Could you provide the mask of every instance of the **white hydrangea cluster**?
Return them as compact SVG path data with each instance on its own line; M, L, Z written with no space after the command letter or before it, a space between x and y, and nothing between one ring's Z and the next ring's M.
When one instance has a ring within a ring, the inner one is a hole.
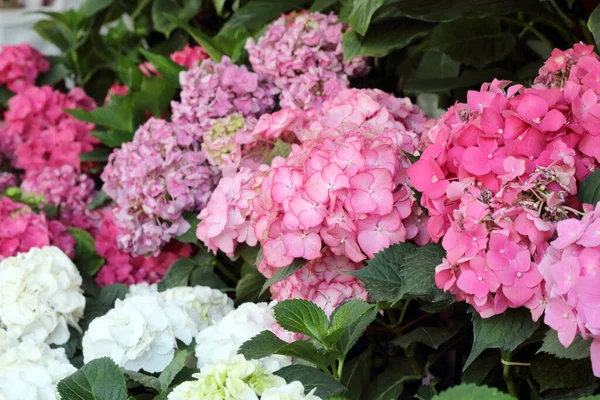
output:
M221 318L233 309L233 302L224 294L217 290L200 286L172 288L164 292L158 292L155 287L136 285L133 289L134 295L130 295L123 300L117 300L113 309L103 316L93 320L83 338L82 344L85 363L98 358L108 356L125 369L136 372L142 369L151 373L160 372L172 361L177 345L177 339L187 345L191 343L195 335L202 329Z
M318 397L313 395L314 391L305 396L303 385L297 381L287 385L284 379L265 371L258 362L246 360L243 355L235 355L231 360L209 365L202 368L200 373L192 375L198 380L185 382L176 387L168 396L168 400L256 400L260 399L277 400L322 400Z
M28 339L21 341L4 330L0 330L0 399L55 400L60 399L56 386L59 381L76 372L76 368L71 365L66 356L64 349L60 348L52 349L45 343L41 342L36 343Z
M196 337L195 353L198 360L198 368L221 362L228 362L233 360L242 344L254 336L265 330L271 330L275 320L272 308L265 303L245 303L225 316L215 324L201 331ZM279 355L274 355L258 361L267 372L273 372L291 364L290 358Z
M59 345L67 342L69 338L69 326L79 329L78 322L83 316L85 301L81 288L82 278L73 262L57 247L49 246L42 248L33 248L27 252L6 258L0 262L0 326L6 329L8 333L20 339Z

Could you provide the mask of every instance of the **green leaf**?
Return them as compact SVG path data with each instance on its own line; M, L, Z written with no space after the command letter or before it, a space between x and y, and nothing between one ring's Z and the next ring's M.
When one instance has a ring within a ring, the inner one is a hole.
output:
M597 48L600 42L600 4L594 10L590 16L587 25L594 38Z
M170 13L175 19L185 22L188 21L198 14L199 11L202 4L202 0L187 0L183 1L171 0L152 0L152 18L154 29L168 36L178 25L171 19L167 17Z
M421 379L423 375L423 370L414 359L407 357L403 355L399 355L394 358L389 366L379 375L375 379L369 387L369 400L386 400L398 398L403 391L404 385L407 382Z
M217 45L212 38L207 35L201 31L178 19L169 14L165 14L165 17L175 25L180 28L185 30L200 46L202 46L207 53L214 61L219 62L221 59L223 52Z
M367 261L367 266L360 270L349 273L359 278L364 284L365 288L374 299L378 301L395 301L399 288L402 283L402 278L400 274L401 267L404 263L406 256L416 251L417 247L411 243L399 243L383 251L376 254L373 259Z
M600 200L600 168L584 179L580 186L578 194L578 198L581 203L586 203L591 204L595 206Z
M132 141L134 136L134 132L130 131L127 132L123 131L112 131L94 131L90 132L90 135L98 139L105 145L111 148L120 147L124 143Z
M375 308L375 305L370 304L362 300L357 299L353 299L342 304L335 309L330 318L330 324L326 339L327 342L332 345L338 343L340 339L348 328L354 325L359 320L363 318L367 313Z
M455 60L468 65L482 68L496 61L501 60L515 49L516 39L514 35L502 29L500 22L496 19L488 18L489 19L459 20L441 24L433 29L427 43L430 47L438 49L447 54Z
M261 295L272 285L285 279L291 276L299 270L303 266L306 264L307 260L296 258L290 265L282 268L279 268L274 275L265 282L261 290ZM258 261L258 255L257 257L257 263Z
M224 283L222 279L215 273L212 266L204 265L197 265L192 271L190 276L189 283L190 286L204 286L216 289L221 289L228 288L228 285Z
M158 378L160 385L160 391L165 391L171 384L176 375L184 368L186 364L186 360L189 354L189 350L177 350L173 359L165 368L160 374Z
M378 310L375 306L364 313L360 318L343 330L342 334L336 344L336 349L344 358L357 342L370 324L374 321L377 315Z
M118 80L127 86L130 92L139 90L141 83L144 78L144 75L138 66L137 62L134 62L128 58L120 56L118 55L116 65L117 63L116 73L117 71Z
M118 366L108 357L98 359L94 360L84 366L76 372L58 383L58 392L63 400L127 400L128 396L125 377Z
M157 392L161 392L161 385L159 379L153 376L149 375L139 372L124 370L126 377L131 380L138 383L147 388L153 389Z
M162 281L158 283L159 292L170 288L182 286L187 286L192 272L196 266L196 264L191 258L181 258L174 262L163 277Z
M550 389L575 388L593 384L597 381L592 371L589 359L577 360L569 360L559 359L549 355L541 355L534 358L531 363L531 371L535 380L540 384L540 391L545 391Z
M533 334L539 325L540 321L536 322L532 321L530 311L524 308L517 309L507 309L503 314L494 316L487 318L481 318L477 312L473 311L473 326L474 340L472 348L468 358L463 368L463 372L485 349L491 348L512 351Z
M351 400L359 400L365 384L370 380L370 375L372 364L371 356L373 355L373 348L370 347L365 351L361 353L345 365L342 376L341 383L345 385L347 388L345 395Z
M79 159L83 162L107 162L108 158L112 152L111 148L102 147L98 147L92 151L80 154Z
M79 12L82 16L87 18L93 16L102 10L107 8L115 2L115 0L87 0L80 6Z
M394 7L396 11L407 17L426 21L437 22L451 21L461 17L476 18L480 18L488 16L512 14L518 11L529 10L534 10L539 6L535 0L426 0L389 0L387 3Z
M290 154L291 150L291 144L287 143L280 139L276 140L273 150L269 154L265 161L265 163L270 165L273 159L278 156L285 158Z
M369 27L373 14L384 4L385 0L354 0L352 10L349 16L348 21L351 27L361 35L365 35Z
M0 87L0 106L3 106L4 108L8 108L8 102L11 97L14 96L14 93L10 91L6 88L4 87Z
M501 392L494 388L490 388L486 386L477 386L473 384L462 384L446 390L433 398L433 400L511 400L515 399L511 396Z
M187 232L177 237L177 240L184 243L190 243L199 244L198 239L196 236L196 232L199 221L197 212L186 211L183 214L184 219L191 225Z
M309 12L321 12L334 5L339 1L337 0L315 0L309 10Z
M472 383L478 385L482 384L486 378L495 367L500 365L500 361L496 352L492 354L477 358L462 374L461 379L461 383Z
M232 63L238 62L245 50L244 47L247 40L251 35L245 27L242 27L232 31L221 30L218 35L212 38L220 49L231 58Z
M220 16L223 16L223 11L226 0L213 0L213 4L215 8L216 13Z
M415 78L425 80L445 78L454 78L458 77L460 69L460 64L444 53L436 50L431 50L424 53L418 65L414 75Z
M277 19L280 15L293 9L301 7L306 4L309 0L253 0L248 2L237 10L229 20L223 26L222 30L235 30L239 28L244 27L251 32L265 24Z
M558 358L575 360L582 359L590 358L590 340L585 340L580 336L578 334L574 340L568 348L566 348L559 342L557 332L550 328L546 334L541 347L538 351L539 354L541 352L550 354Z
M446 327L420 327L395 339L392 343L405 349L411 345L418 342L426 345L434 349L438 349L440 345L444 343L453 337L458 333L457 329Z
M304 365L291 365L278 370L274 374L284 378L287 382L300 381L308 392L316 388L315 396L316 395L322 398L333 396L345 390L345 387L342 385L332 377L315 368Z
M243 276L238 283L236 287L236 304L241 304L247 302L259 302L261 290L266 281L265 277L258 271L254 270ZM268 296L265 297L268 301Z
M153 77L144 79L139 92L135 94L135 108L139 114L148 111L150 111L155 118L162 118L163 113L168 109L175 94L176 90L168 81L157 77Z
M243 343L238 350L238 354L244 355L246 359L261 359L272 355L280 348L288 343L278 338L272 331L264 330Z
M327 317L322 309L312 302L300 299L294 299L292 300L286 300L277 304L274 308L275 318L282 328L292 332L304 334L322 342L328 329L328 322Z
M75 259L74 261L78 268L84 271L91 276L94 276L101 268L105 264L105 260L97 254L95 247L95 242L93 237L86 231L82 229L69 227L68 229L69 233L73 236L76 241L75 248Z
M86 331L90 323L96 318L105 315L108 311L114 307L114 304L117 299L124 299L129 290L127 286L120 284L105 285L96 297L88 298L86 300L86 304L84 312L84 319L80 321L80 325L83 331Z
M33 28L43 39L53 44L64 52L71 50L76 46L76 40L75 36L66 25L60 22L52 20L41 20L36 23Z
M185 67L181 66L174 62L170 58L142 49L140 51L149 62L157 69L161 76L175 88L180 88L180 83L179 78L180 72L185 70Z
M412 77L407 80L403 88L405 92L413 94L418 93L438 92L460 88L465 88L480 85L481 82L490 80L498 76L506 76L507 72L501 68L492 68L483 70L466 70L461 73L459 77L453 78L420 79Z
M49 71L48 71L39 78L38 79L37 83L39 86L48 85L53 86L63 79L69 75L69 69L62 63L53 63Z
M116 130L129 132L133 131L133 99L128 96L111 96L109 103L104 107L99 107L91 111L86 111L82 109L67 109L65 110L76 118L83 121L94 123L95 125L104 126Z

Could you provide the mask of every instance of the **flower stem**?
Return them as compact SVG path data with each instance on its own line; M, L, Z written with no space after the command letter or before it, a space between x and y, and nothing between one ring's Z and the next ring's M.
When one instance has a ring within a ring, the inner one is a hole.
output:
M506 363L503 363L503 377L510 395L516 398L518 398L514 382L511 375L510 370L510 365ZM501 350L501 358L503 361L510 362L512 356L512 352L507 350Z

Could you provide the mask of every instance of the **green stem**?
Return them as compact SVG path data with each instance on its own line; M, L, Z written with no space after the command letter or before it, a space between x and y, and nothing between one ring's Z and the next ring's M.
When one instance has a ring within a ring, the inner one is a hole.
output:
M76 50L74 50L70 52L70 56L74 65L75 69L77 75L75 80L78 86L83 86L83 84L81 80L83 76L79 62L78 56Z
M541 40L548 44L550 47L554 47L553 42L533 26L533 22L526 22L516 19L508 17L500 16L498 18L506 22L521 26L525 29L519 35L520 38L524 32L528 31L532 32L536 36Z
M150 4L152 0L142 0L135 10L134 11L131 16L131 19L134 20L139 16L146 7Z
M409 299L405 301L405 302L402 309L401 314L396 324L394 325L396 326L400 325L403 321L405 317L411 300Z
M503 364L503 377L510 395L516 398L518 398L514 382L511 375L510 370L510 365ZM512 356L512 352L507 350L501 350L501 358L502 360L510 362Z
M549 0L552 6L560 17L565 23L568 27L574 27L575 23L570 19L568 15L564 13L562 9L558 6L554 0Z
M339 362L337 370L337 375L336 377L338 381L341 381L344 365L344 358L340 358L342 359L338 359Z

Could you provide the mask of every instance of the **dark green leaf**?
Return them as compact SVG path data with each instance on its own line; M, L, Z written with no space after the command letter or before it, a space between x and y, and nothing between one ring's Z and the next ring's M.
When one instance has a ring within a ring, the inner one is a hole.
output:
M3 106L4 108L8 108L8 102L11 97L14 96L14 93L10 91L6 88L4 87L0 87L0 106Z
M593 384L597 381L592 371L589 359L577 360L571 360L559 359L549 355L541 355L535 357L531 363L531 371L535 380L540 384L540 391L552 389L575 388Z
M187 211L182 214L184 218L190 225L190 227L186 233L177 237L177 240L184 243L191 243L198 244L198 239L196 236L196 232L199 221L198 218L198 212L193 212Z
M300 299L294 299L292 300L286 300L277 304L274 308L275 318L282 328L292 332L301 333L309 336L319 341L322 341L328 329L328 322L327 317L322 309L312 302Z
M188 21L198 14L199 11L202 4L202 0L187 0L183 1L171 0L152 0L152 19L154 27L159 32L164 33L168 36L178 25L171 19L166 16L171 15L178 20L184 22Z
M578 198L581 203L586 203L591 204L595 206L600 200L600 168L584 179L580 186L578 194Z
M135 107L138 113L144 113L149 110L155 118L162 118L163 113L167 110L173 97L174 97L176 90L170 83L163 79L156 77L144 79L140 91L135 96Z
M532 321L530 311L524 308L517 309L508 309L503 314L490 317L485 319L480 317L478 313L473 312L473 324L474 342L469 356L463 368L463 372L485 349L491 348L495 348L503 350L513 351L524 341L531 336L538 326L540 321L536 322Z
M500 365L500 361L497 352L495 352L492 354L483 356L476 359L462 374L461 383L472 383L477 385L481 385L492 370L495 367Z
M91 17L95 14L102 10L107 8L115 2L115 0L86 0L82 5L78 11L85 17Z
M80 109L67 109L65 110L78 119L86 122L90 122L100 126L104 126L112 129L129 132L133 131L133 99L126 96L112 96L107 106L97 108L91 111L87 111Z
M427 35L431 29L431 24L409 20L397 20L378 23L374 23L364 37L359 36L355 31L351 30L347 31L343 36L344 59L348 60L355 57L360 56L382 57L396 50L402 49L416 40L421 38Z
M594 10L590 16L587 25L589 29L593 36L597 46L599 46L600 40L600 4Z
M384 4L385 0L353 0L353 5L352 10L348 18L348 21L350 25L355 31L361 35L365 35L369 27L373 14Z
M127 400L128 396L125 377L118 366L108 357L98 359L94 360L84 366L72 375L64 379L58 383L58 392L60 393L62 400Z
M120 56L117 59L117 67L116 71L118 76L118 80L128 87L129 91L135 91L139 90L141 83L144 78L144 75L140 69L137 63L132 61L128 58Z
M477 386L473 384L462 384L446 390L433 398L433 400L507 400L515 400L512 396L501 392L494 388L490 388L486 386Z
M69 69L62 63L54 63L49 70L38 79L37 84L41 86L45 85L49 85L53 86L66 77L69 73Z
M502 29L500 22L496 19L488 18L489 19L458 20L438 25L432 31L427 44L447 54L455 60L465 64L481 68L500 60L513 51L516 45L516 37Z
M226 0L213 0L213 5L214 3L215 10L219 16L223 16L223 10Z
M222 56L223 52L216 44L213 39L201 31L191 26L183 21L179 20L171 15L165 14L165 17L175 25L178 27L183 29L188 32L197 43L204 48L210 57L215 61L220 61Z
M255 246L251 247L244 243L239 245L236 249L236 256L239 255L245 262L247 264L253 267L257 266L257 260L258 254L260 250L260 246Z
M239 348L238 353L244 355L246 359L261 359L272 355L280 348L288 343L278 338L272 331L264 330L243 343Z
M109 156L112 152L112 148L100 147L89 152L83 153L79 156L80 161L85 162L106 162Z
M266 281L265 277L258 271L254 270L247 274L242 277L238 283L236 287L236 304L241 304L245 302L254 302L259 301L261 290L264 285ZM269 296L266 296L268 301Z
M279 348L274 354L282 355L307 361L322 369L327 369L331 363L333 363L337 356L336 352L317 349L311 342L303 340L299 340L285 345Z
M93 320L98 317L105 315L109 310L113 308L116 299L123 299L128 292L128 287L121 284L105 285L96 297L86 299L86 304L84 312L84 319L80 323L81 328L85 331ZM86 273L85 276L89 276Z
M130 131L127 132L123 131L93 131L89 134L98 139L105 145L111 148L120 147L124 143L132 141L134 136L134 132Z
M360 338L368 327L376 318L378 310L375 306L366 312L358 319L344 330L343 331L336 344L336 349L344 358Z
M222 30L218 35L213 38L219 49L220 49L231 58L232 63L238 62L244 52L244 47L247 40L251 35L244 26L233 31L226 30Z
M329 344L336 344L340 339L346 330L347 329L352 326L359 320L363 318L368 312L376 308L375 306L359 299L353 299L342 304L335 309L330 318L330 324L326 339Z
M307 392L313 390L311 389L316 388L315 396L316 395L322 398L333 396L345 390L345 387L342 385L332 377L313 367L302 365L290 365L273 373L285 379L286 382L299 381L303 384Z
M417 247L413 244L409 243L400 243L376 254L373 259L367 261L367 266L360 270L350 273L359 278L364 284L365 288L374 299L378 301L395 301L399 288L402 283L402 279L400 273L401 268L404 263L406 256L416 251Z
M541 352L550 354L558 358L575 360L582 359L590 358L590 341L585 340L578 335L576 337L569 347L565 348L559 341L557 332L550 328L546 334L542 346L538 351L539 354Z
M180 72L185 70L185 67L179 65L174 62L169 58L140 48L140 51L149 62L157 69L161 76L175 88L179 88L180 86L179 76Z
M212 266L204 265L198 265L191 273L189 281L190 286L204 286L216 289L221 289L228 288L228 286L214 271Z
M76 43L75 35L63 23L52 20L41 20L36 23L33 28L43 39L53 44L61 50L65 52L75 47Z
M434 349L438 349L440 345L452 338L458 331L457 329L446 327L420 327L412 331L399 337L393 341L394 344L405 349L415 343L422 343Z
M157 392L161 392L161 385L159 379L153 376L149 375L139 372L124 370L124 372L127 378L137 383L138 383L147 388L153 389Z
M498 76L506 76L507 72L500 68L490 68L492 69L480 70L466 70L460 74L460 76L456 78L440 78L423 80L414 78L409 78L403 88L406 93L419 93L438 92L460 88L465 88L480 85L481 82L488 81Z
M337 0L315 0L309 10L309 12L321 12L334 5L339 1Z
M393 6L397 11L406 16L411 18L434 22L451 21L461 17L478 18L489 16L510 14L518 11L529 10L535 10L538 2L534 0L429 0L389 0L388 3Z
M187 286L190 279L190 275L196 266L196 263L192 260L188 258L182 258L175 261L167 271L161 282L159 282L158 287L160 291L163 291L170 288L182 286Z
M460 69L460 63L456 62L446 54L439 51L432 50L424 53L413 76L418 79L425 80L447 78L454 78L458 77Z
M371 357L373 353L372 348L369 348L368 350L361 353L345 365L341 381L347 388L345 395L351 400L360 400L361 393L363 392L363 388L370 379L370 375L372 363Z
M285 13L295 8L301 7L309 1L305 0L253 0L248 2L234 13L232 17L223 25L223 30L235 30L239 28L244 27L250 31L260 28L264 24L268 23L279 17L283 13Z
M421 379L423 375L423 371L416 361L403 355L400 355L395 357L389 366L379 375L375 379L369 387L369 400L382 400L397 399L402 392L404 385L407 382Z
M285 279L291 276L296 272L303 266L306 264L307 260L297 258L288 266L278 269L274 275L274 276L268 279L263 286L261 291L261 295L272 285ZM259 260L257 255L257 262Z
M160 391L165 391L170 385L177 374L184 368L186 364L186 360L189 354L189 350L177 350L173 359L165 368L160 374L158 378L160 385Z
M67 229L76 240L75 249L75 259L74 261L78 268L84 271L91 276L95 275L105 263L105 260L97 254L95 247L95 242L93 237L85 230L78 228L71 228L73 227Z

